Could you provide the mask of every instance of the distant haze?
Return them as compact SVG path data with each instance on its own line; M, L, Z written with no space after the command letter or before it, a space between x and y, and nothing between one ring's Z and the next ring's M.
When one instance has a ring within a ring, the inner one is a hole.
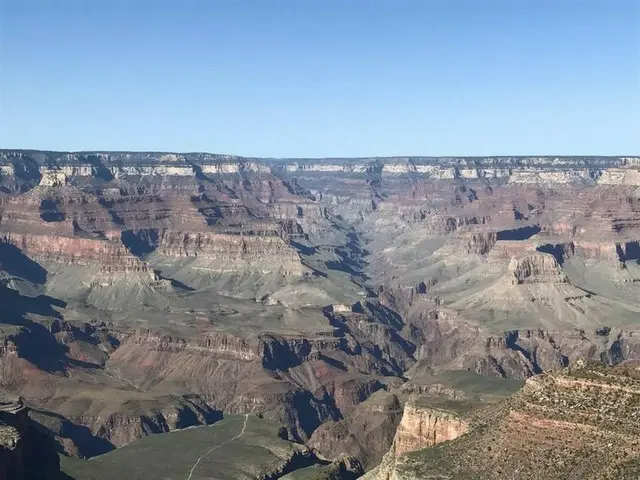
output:
M0 148L67 150L205 151L263 157L325 157L348 156L555 154L628 155L640 153L640 3L636 0L396 0L198 0L0 0Z

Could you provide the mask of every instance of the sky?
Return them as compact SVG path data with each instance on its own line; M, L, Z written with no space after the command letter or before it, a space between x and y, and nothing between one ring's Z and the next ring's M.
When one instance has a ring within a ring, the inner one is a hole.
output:
M61 0L0 0L0 149L198 151L265 157L314 157L420 155L640 155L640 0Z

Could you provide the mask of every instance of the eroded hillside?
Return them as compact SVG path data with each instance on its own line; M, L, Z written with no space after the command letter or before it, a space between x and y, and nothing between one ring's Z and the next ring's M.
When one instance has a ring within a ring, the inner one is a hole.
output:
M551 374L542 374L528 380L521 391L501 403L478 411L467 418L468 431L425 449L416 448L412 453L395 450L386 455L383 464L363 478L380 480L385 479L449 478L464 479L504 478L561 479L636 479L639 473L640 435L638 420L640 413L640 369L636 363L613 367L593 362L578 362L573 366Z
M516 380L568 365L583 357L614 364L639 357L640 159L619 157L566 157L302 159L272 160L203 154L109 152L69 153L5 150L0 152L0 299L2 303L0 361L2 387L25 397L34 419L55 435L61 452L84 457L101 454L150 434L215 422L226 414L258 415L285 428L288 441L305 442L330 460L339 457L339 445L353 445L349 453L370 468L392 445L409 389L426 377L457 370Z

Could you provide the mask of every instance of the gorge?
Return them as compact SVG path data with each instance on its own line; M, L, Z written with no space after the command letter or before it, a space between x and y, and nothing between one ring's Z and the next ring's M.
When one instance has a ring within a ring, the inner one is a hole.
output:
M369 478L401 478L395 457L473 434L478 411L504 408L505 398L521 399L537 388L536 379L590 361L623 366L640 358L640 157L511 157L308 159L268 159L197 153L0 151L0 389L21 398L35 430L52 437L69 475L92 475L86 468L136 449L167 449L159 438L184 438L185 445L199 445L206 431L215 439L234 438L247 415L251 434L239 440L246 452L260 451L260 465L241 470L242 456L224 465L204 465L203 469L231 472L227 478L356 478L367 470ZM536 428L548 421L538 414Z

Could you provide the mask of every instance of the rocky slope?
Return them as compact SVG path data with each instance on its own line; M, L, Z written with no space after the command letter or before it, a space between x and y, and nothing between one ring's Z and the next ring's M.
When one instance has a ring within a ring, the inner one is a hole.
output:
M489 378L466 371L449 371L441 374L429 374L415 378L405 383L396 391L395 397L402 402L401 417L391 441L384 445L389 449L376 459L380 462L373 466L369 464L369 471L363 478L372 480L379 479L389 480L394 477L397 463L402 461L406 454L415 451L453 440L469 432L474 416L519 390L523 382L498 378Z
M637 427L640 371L637 363L620 365L615 367L589 362L578 362L573 366L553 374L543 374L529 379L522 390L502 403L484 410L470 417L469 432L452 441L404 455L382 464L379 469L364 476L371 479L458 478L513 478L514 474L527 478L544 479L553 478L628 479L637 477L640 434Z
M381 464L393 465L394 459L402 453L438 443L459 436L468 429L467 417L474 411L499 401L516 391L522 386L522 381L486 377L464 370L417 376L408 381L389 386L387 391L378 391L360 404L344 419L323 424L315 431L308 444L325 457L333 458L345 453L361 460L367 471Z
M640 157L518 157L307 159L264 159L205 154L110 152L1 151L0 158L0 366L2 387L23 396L34 409L33 416L55 434L61 451L80 456L94 456L149 434L209 423L222 414L258 414L285 427L288 439L307 443L330 460L345 451L370 468L389 450L409 394L422 377L461 370L488 376L522 379L587 358L615 364L639 357L640 219ZM438 430L427 420L416 420L424 431Z

